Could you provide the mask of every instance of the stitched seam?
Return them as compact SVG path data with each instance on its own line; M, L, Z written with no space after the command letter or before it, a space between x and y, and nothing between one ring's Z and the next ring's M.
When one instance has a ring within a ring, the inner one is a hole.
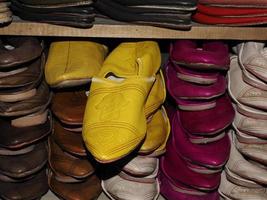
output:
M145 93L144 89L142 89L134 85L129 85L125 86L121 86L118 88L103 88L97 89L91 92L90 93L90 97L94 96L98 94L100 94L108 92L121 92L121 90L130 89L134 89L140 92L141 94L146 95L146 91Z

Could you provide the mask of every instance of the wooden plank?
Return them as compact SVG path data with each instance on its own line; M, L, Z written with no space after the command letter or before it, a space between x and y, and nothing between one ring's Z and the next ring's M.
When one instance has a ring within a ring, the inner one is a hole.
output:
M267 27L223 27L198 25L193 27L190 31L183 31L160 28L148 26L117 24L113 25L101 24L96 24L93 28L89 29L83 29L60 26L52 25L43 23L21 22L14 22L6 27L0 28L0 35L21 35L44 36L55 36L78 37L89 37L122 38L139 38L172 39L181 39L185 38L192 39L221 39L244 40L267 40Z

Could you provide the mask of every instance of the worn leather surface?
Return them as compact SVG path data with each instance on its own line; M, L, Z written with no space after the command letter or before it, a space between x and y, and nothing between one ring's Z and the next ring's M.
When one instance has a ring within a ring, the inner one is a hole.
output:
M52 96L46 83L42 82L37 89L36 95L28 99L22 100L24 101L12 102L0 102L0 116L18 116L30 114L39 111L43 109L44 110L49 104L51 100Z
M63 5L58 7L53 7L35 6L27 4L25 4L18 0L11 0L13 6L17 7L24 10L26 12L32 12L36 13L37 12L45 14L54 13L74 13L79 14L77 13L84 14L92 14L94 13L94 9L92 6L88 5L74 6L68 7L64 7L64 4L60 4Z
M88 159L75 157L63 152L63 150L57 145L52 137L50 137L48 142L49 144L49 164L53 171L58 172L64 175L79 179L88 177L89 176L94 172L94 169Z
M5 88L23 87L32 84L36 83L34 82L39 82L42 76L42 63L44 63L45 62L44 57L42 57L28 64L22 65L21 64L21 68L25 67L25 70L24 70L19 73L12 74L5 76L4 73L0 73L0 88L7 89ZM1 77L1 75L4 75L4 77Z
M235 112L230 99L228 95L226 94L218 99L216 103L216 107L213 108L208 110L198 111L182 111L184 110L179 111L182 126L183 126L186 131L192 134L199 135L214 135L222 131L226 128L233 122L235 114Z
M34 5L46 6L48 7L63 5L89 5L93 3L91 0L44 0L40 1L28 0L18 0L21 2L25 4Z
M190 29L191 25L191 20L189 19L183 19L177 16L169 16L169 17L165 15L163 19L160 13L151 14L150 13L149 18L145 15L143 14L139 14L135 12L135 8L131 8L126 6L124 6L113 1L113 2L109 0L98 0L94 5L99 11L108 16L116 20L130 22L143 24L147 24L169 28L178 29Z
M177 77L173 62L168 61L166 64L166 83L168 90L170 94L174 99L191 100L209 100L220 96L224 94L226 90L226 78L222 75L219 76L217 82L213 83L215 84L205 85L195 84L188 82L182 80Z
M20 128L12 127L10 122L8 119L2 118L0 120L0 130L1 128L0 137L2 138L0 142L0 146L5 148L12 149L16 149L25 147L38 141L45 137L51 132L52 128L52 121L51 116L49 116L47 122L43 124L35 126L27 127Z
M87 155L85 147L83 141L81 133L68 131L69 130L64 129L60 123L56 120L54 120L54 128L53 137L58 145L65 151L70 153L74 155L81 156L85 156Z
M160 0L113 0L121 4L126 5L172 5L189 6L196 6L197 2L196 0L181 0L183 1L175 0L168 0L164 1Z
M53 112L58 119L65 124L74 125L82 125L83 121L83 118L87 100L86 91L84 90L79 90L81 91L67 92L62 92L60 91L55 93L52 100L52 106L51 108Z
M162 171L159 175L160 185L161 195L163 195L166 199L171 200L178 200L176 199L183 200L217 200L219 199L219 195L218 191L216 191L208 193L202 193L197 190L192 188L189 186L182 185L181 187L177 187L177 185L172 184L172 182L165 176L163 172Z
M223 7L251 7L262 8L267 6L267 1L265 0L234 0L236 1L228 0L199 0L199 3L204 4L213 5Z
M9 176L13 178L23 178L27 176L29 176L35 173L41 169L46 164L47 160L47 155L48 153L46 143L38 143L31 152L25 154L14 156L0 156L0 173Z
M228 7L221 7L213 6L202 4L198 4L198 12L209 15L214 16L222 16L220 17L227 16L232 16L241 17L241 16L245 17L266 16L267 14L267 9L265 8L246 8Z
M90 200L95 200L100 195L102 190L101 187L99 178L95 175L90 176L82 182L80 183L64 183L60 182L55 179L55 175L50 172L48 179L48 182L50 189L60 197L64 199L69 199Z
M192 16L192 19L197 22L200 23L205 24L216 25L235 26L241 26L258 25L262 25L267 23L267 16L236 16L232 17L222 16L224 17L212 16L198 12Z
M37 38L31 37L9 37L4 40L1 41L0 46L0 68L7 68L20 65L21 64L28 62L40 56L42 52L43 48ZM15 48L11 50L9 50L4 47L5 45L9 45L13 47Z
M46 14L44 13L42 14L38 12L28 12L23 9L12 4L12 8L13 12L21 18L25 20L31 21L35 21L59 25L63 25L76 27L85 28L89 28L93 26L93 22L94 20L95 14L89 14L69 13L61 13L59 12Z
M189 169L185 162L176 152L175 148L172 143L173 142L169 142L167 146L167 150L165 155L161 158L160 163L160 170L164 172L164 173L168 178L173 180L175 182L184 184L189 185L194 188L197 189L205 191L211 191L215 189L219 186L220 182L220 173L212 174L200 174Z
M199 165L208 167L213 168L221 168L227 161L229 157L230 151L230 142L229 138L227 134L219 141L203 145L196 144L192 144L189 140L187 134L183 128L180 119L180 115L178 111L175 116L172 120L172 141L176 149L178 154L183 158L188 161Z
M187 66L187 67L195 69L204 69L225 70L229 69L230 62L229 51L228 46L224 43L220 41L205 41L199 45L193 40L177 40L171 47L171 60L175 63Z
M38 199L46 193L47 193L48 189L46 170L44 169L31 179L27 180L22 183L0 182L0 193L1 198L6 199L13 200L22 199L20 200Z

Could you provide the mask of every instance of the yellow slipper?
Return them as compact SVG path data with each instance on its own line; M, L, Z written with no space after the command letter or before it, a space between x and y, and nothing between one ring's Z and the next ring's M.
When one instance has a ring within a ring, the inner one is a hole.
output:
M156 79L148 96L145 106L145 114L147 118L154 114L156 110L160 109L159 108L164 102L166 98L166 90L164 78L162 71L161 69L158 74L157 72Z
M164 153L166 144L167 141L170 133L170 125L168 117L165 109L162 105L161 109L158 109L157 111L152 117L150 121L147 125L147 132L145 140L141 147L139 151L139 153L144 154L152 154L153 152L153 155L158 154Z
M122 43L116 48L112 51L106 59L98 75L98 76L103 77L107 77L111 73L118 77L126 77L138 75L144 77L150 77L155 75L158 71L160 67L161 63L161 56L159 47L157 43L152 41L143 41L145 42L127 43Z
M91 81L91 78L96 75L99 71L103 63L105 58L108 51L107 47L103 45L94 42L86 41L61 41L57 42L53 42L50 47L47 62L45 68L45 77L48 84L52 87L59 88L76 86L85 84Z
M137 76L139 77L135 77L124 79L117 79L113 80L102 78L93 78L86 108L83 125L83 138L87 148L95 158L98 161L102 163L107 163L115 161L127 155L135 149L142 141L145 137L147 128L146 125L146 119L144 113L144 105L150 90L154 81L154 77L148 78L144 78Z

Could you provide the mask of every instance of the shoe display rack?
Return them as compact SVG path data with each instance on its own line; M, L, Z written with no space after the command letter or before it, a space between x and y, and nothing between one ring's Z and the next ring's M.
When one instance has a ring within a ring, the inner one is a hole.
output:
M143 38L156 39L207 39L230 40L267 40L267 27L234 27L212 26L201 25L195 24L190 31L183 31L160 28L142 25L132 25L120 23L121 24L105 24L104 22L100 22L89 29L84 29L60 26L42 23L27 22L23 21L15 20L8 26L0 28L0 35L19 35L28 36L51 37L71 37L106 38L130 38L128 39L136 38L145 39ZM51 191L41 199L45 200L54 200L58 199ZM108 198L102 193L98 200L108 200ZM164 197L159 197L158 200L164 200Z
M84 29L67 27L41 23L28 22L15 20L8 26L0 29L0 35L20 35L43 36L51 36L74 37L86 37L109 38L142 38L165 39L211 39L244 40L267 40L267 27L233 27L213 26L201 25L195 24L190 31L183 31L160 28L150 26L138 25L132 25L119 23L113 24L107 24L102 21L100 21L90 29Z

